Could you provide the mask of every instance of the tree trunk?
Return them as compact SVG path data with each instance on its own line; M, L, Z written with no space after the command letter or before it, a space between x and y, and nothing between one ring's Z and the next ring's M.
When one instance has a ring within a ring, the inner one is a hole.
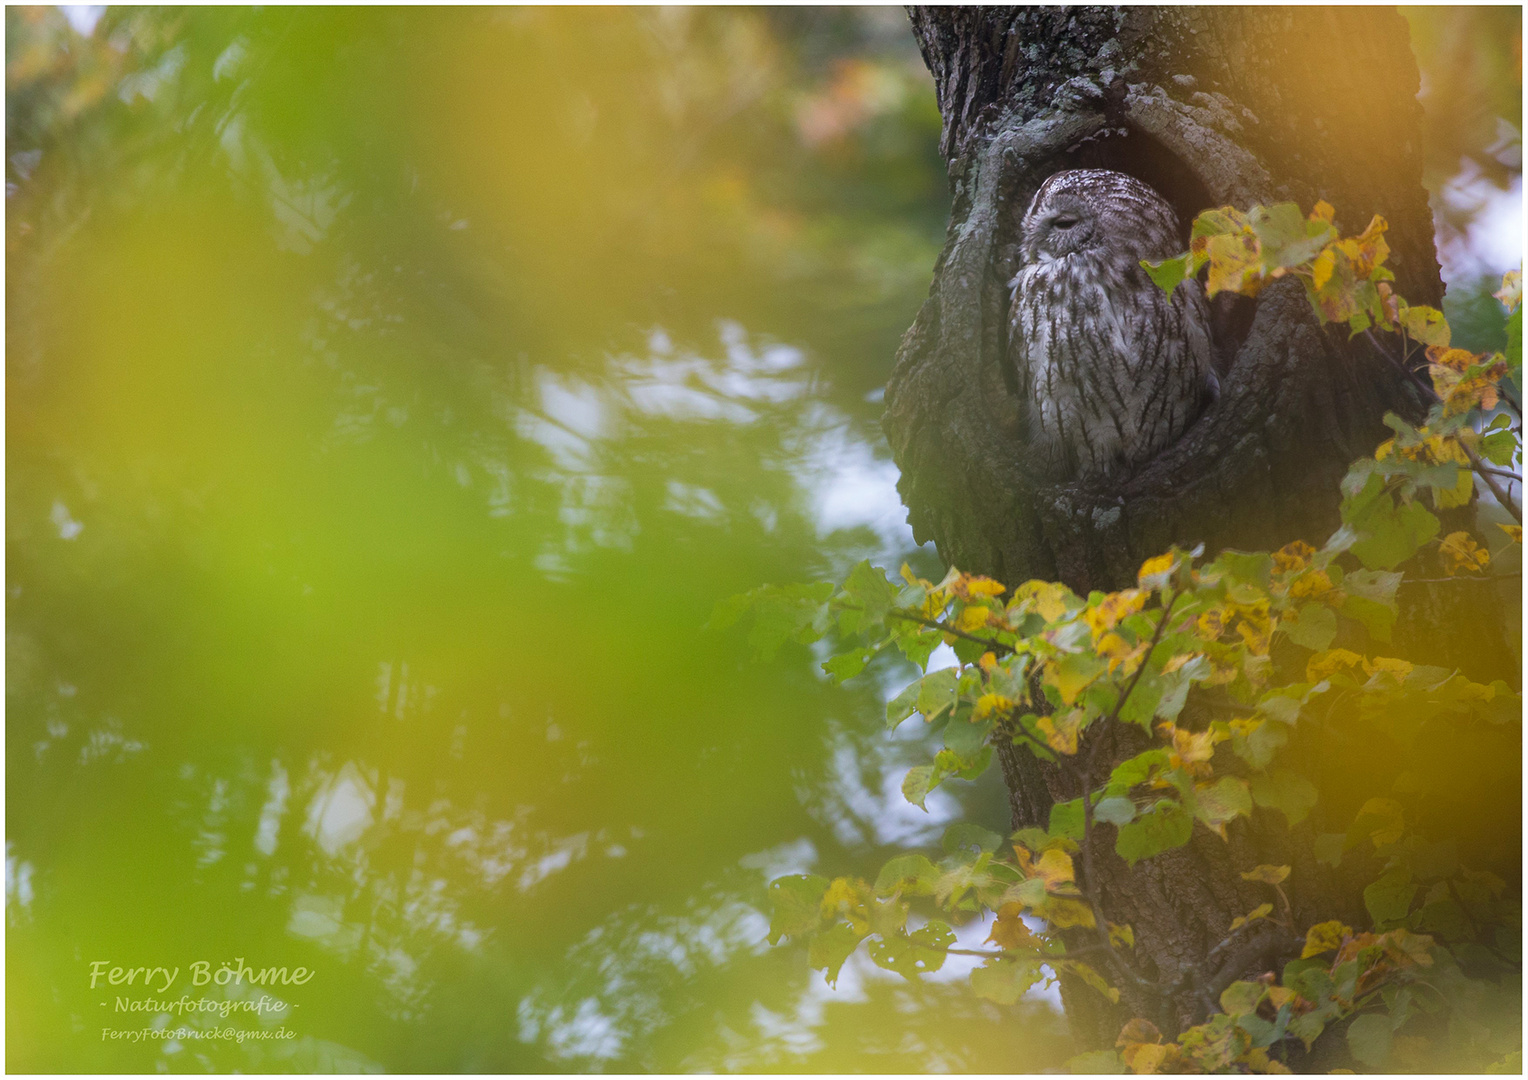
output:
M1132 585L1141 562L1176 544L1269 550L1299 537L1320 545L1338 524L1338 482L1348 466L1389 434L1381 418L1392 409L1417 421L1425 409L1409 377L1343 328L1320 326L1297 282L1274 283L1255 300L1220 298L1213 307L1222 396L1174 446L1112 486L1048 483L1027 469L1018 402L1004 376L1010 281L1017 269L1020 218L1041 181L1064 167L1107 167L1136 175L1173 202L1185 227L1207 206L1327 201L1337 208L1337 227L1354 235L1378 212L1387 219L1397 291L1414 303L1441 304L1442 289L1422 171L1417 71L1404 22L1394 8L912 8L912 26L937 87L953 200L951 220L929 296L903 341L886 394L885 430L902 474L899 485L917 539L934 541L945 562L1013 584L1032 578L1062 580L1080 593ZM1167 996L1122 984L1123 1004L1113 1009L1093 991L1062 983L1069 1017L1084 1048L1111 1046L1124 1018L1143 1015L1170 1032L1202 1019L1226 984L1274 968L1299 950L1275 928L1246 940L1234 954L1211 956L1231 922L1264 899L1236 873L1260 862L1293 863L1296 881L1321 885L1292 897L1296 926L1338 917L1363 925L1362 875L1344 865L1342 877L1311 859L1312 824L1296 834L1244 822L1227 843L1201 829L1188 846L1128 869L1108 844L1095 845L1093 883L1111 920L1134 926L1137 959L1160 987L1201 971ZM1036 822L1050 797L1074 798L1065 778L1022 750L1001 754L1017 826ZM1431 649L1429 662L1511 670L1499 632L1455 645L1415 630L1411 643Z

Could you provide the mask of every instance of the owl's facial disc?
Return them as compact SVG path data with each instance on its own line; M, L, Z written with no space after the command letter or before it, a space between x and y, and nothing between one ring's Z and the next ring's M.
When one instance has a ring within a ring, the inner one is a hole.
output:
M1039 242L1036 246L1036 254L1042 258L1059 258L1081 251L1092 239L1095 231L1093 215L1073 199L1059 199L1053 207L1047 207L1039 223Z

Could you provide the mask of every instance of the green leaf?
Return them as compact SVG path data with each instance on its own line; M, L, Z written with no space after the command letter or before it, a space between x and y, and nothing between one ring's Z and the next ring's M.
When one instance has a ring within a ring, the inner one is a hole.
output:
M1351 525L1363 538L1353 545L1352 552L1367 568L1388 570L1409 558L1438 534L1440 523L1436 517L1417 501L1396 503L1380 476L1371 473L1362 489L1344 499L1341 508L1342 520Z
M1376 641L1387 643L1391 640L1391 631L1396 618L1396 609L1359 596L1349 595L1345 600L1341 609L1343 614L1363 624L1371 637Z
M1291 621L1286 617L1280 621L1279 628L1297 644L1314 651L1322 651L1329 647L1336 633L1337 625L1336 613L1323 603L1308 602L1299 608L1297 621Z
M765 586L750 593L755 611L755 621L749 636L749 642L757 658L766 661L772 658L787 639L809 644L820 638L829 625L827 600L832 596L832 585L825 583L809 585ZM733 614L737 607L732 604L724 614Z
M896 590L882 569L871 566L868 560L862 560L852 571L842 587L849 601L863 608L858 628L867 634L874 633L883 626L886 615L896 600Z
M842 965L855 950L864 936L845 923L839 923L812 936L808 952L809 966L814 969L824 969L827 985L835 986Z
M1256 207L1249 213L1249 222L1262 247L1262 262L1267 269L1293 268L1314 259L1329 241L1337 239L1336 230L1324 221L1309 221L1296 203L1287 202L1268 207Z
M875 653L869 650L858 649L852 652L835 655L820 666L839 684L859 674Z
M1039 962L1027 959L993 959L986 960L982 966L971 971L970 981L972 991L978 996L1002 1005L1014 1005L1042 976Z
M1110 1050L1100 1050L1077 1055L1067 1060L1066 1066L1070 1073L1075 1075L1124 1074L1127 1070L1118 1052Z
M1237 1016L1254 1012L1262 999L1266 989L1261 983L1248 981L1238 981L1230 984L1221 994L1219 1000L1223 1011L1228 1015Z
M745 593L732 596L720 601L715 605L712 615L703 628L708 630L717 631L727 629L733 625L754 606L755 598L753 593Z
M1069 706L1073 705L1082 691L1107 670L1107 661L1090 652L1067 654L1052 664L1047 673L1047 680L1060 694L1062 704Z
M913 981L920 974L938 971L946 959L948 947L955 942L955 935L944 922L931 921L928 925L910 935L902 933L887 935L870 943L869 954L873 962L881 968L895 972Z
M893 729L914 712L922 689L921 679L906 687L887 704L886 710L887 730Z
M1295 826L1307 816L1317 801L1317 789L1310 781L1299 775L1286 769L1279 769L1270 774L1253 777L1251 784L1251 796L1258 806L1279 811L1284 814L1290 827Z
M1120 763L1112 770L1108 787L1110 794L1124 794L1137 785L1151 779L1155 771L1166 766L1169 760L1169 754L1165 749L1155 748L1141 753Z
M1250 816L1252 804L1246 781L1236 777L1226 776L1221 778L1213 785L1198 789L1195 793L1194 815L1209 827L1217 831L1237 816Z
M1160 263L1153 263L1147 260L1141 260L1140 264L1154 283L1170 296L1176 288L1187 276L1189 255L1166 259Z
M917 896L932 895L934 883L938 876L938 870L928 858L920 854L911 853L891 858L882 868L875 882L874 891L878 896L887 897L899 891L905 896Z
M908 802L926 811L925 801L928 794L937 784L934 775L934 765L922 765L911 768L904 779L901 790Z
M777 943L782 936L798 936L816 929L821 923L821 901L830 883L826 878L815 875L792 875L776 879L770 883L768 892L772 907L771 927L768 939L771 945Z
M1315 857L1317 861L1333 867L1340 865L1345 845L1345 833L1325 833L1318 836L1313 847Z
M971 712L963 708L961 714L957 714L945 728L945 747L964 762L972 762L978 759L982 751L987 745L987 740L995 722L991 717L979 722L972 722L969 718Z
M1133 799L1120 796L1114 796L1100 800L1094 809L1094 816L1096 820L1119 826L1125 825L1135 817L1136 808Z
M1082 800L1078 798L1064 803L1056 803L1052 805L1049 820L1049 833L1055 837L1066 837L1080 842L1084 835L1084 813Z
M1349 1048L1355 1059L1369 1067L1377 1069L1383 1066L1391 1050L1392 1030L1390 1017L1376 1013L1367 1013L1356 1018L1348 1028L1346 1036Z
M1116 844L1116 852L1133 866L1137 861L1186 844L1192 834L1193 816L1185 807L1173 800L1162 800L1151 810L1119 829Z
M1248 735L1234 730L1231 737L1231 745L1234 753L1256 769L1263 769L1269 764L1277 750L1286 744L1289 738L1287 725L1280 723L1264 721L1258 724Z
M951 667L938 670L925 676L919 683L920 688L917 699L917 710L931 721L938 717L945 710L953 707L956 701L956 690L959 672L959 668Z
M1404 870L1389 872L1365 888L1363 893L1365 905L1377 929L1386 929L1390 924L1404 921L1408 916L1411 904L1419 888L1411 882L1409 872Z
M967 853L974 847L978 852L995 853L1003 845L1003 837L998 834L977 825L969 823L954 823L946 830L942 839L942 848L951 855Z

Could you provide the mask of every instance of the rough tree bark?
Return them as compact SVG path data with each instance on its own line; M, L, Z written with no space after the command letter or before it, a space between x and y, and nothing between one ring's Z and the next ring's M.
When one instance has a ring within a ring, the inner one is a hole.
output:
M1223 396L1179 442L1112 488L1047 484L1027 470L1017 401L1004 379L1009 281L1016 271L1019 219L1040 182L1059 168L1112 167L1144 179L1175 204L1185 227L1205 207L1294 200L1307 209L1322 197L1336 207L1344 234L1360 232L1376 212L1388 218L1398 291L1416 304L1442 302L1431 214L1421 181L1419 81L1405 23L1393 8L911 8L912 27L937 86L953 201L950 226L928 299L904 338L886 394L885 429L902 475L899 486L918 540L933 540L945 562L1014 584L1033 577L1064 581L1079 592L1131 585L1141 561L1176 544L1268 550L1300 537L1320 545L1337 525L1338 482L1349 464L1389 434L1381 419L1389 409L1415 419L1425 410L1408 378L1343 329L1320 327L1297 283L1276 283L1254 300L1217 301L1214 316ZM1272 969L1299 949L1275 928L1245 940L1232 954L1210 955L1233 919L1263 900L1235 871L1262 862L1293 862L1296 880L1320 885L1292 897L1298 926L1339 916L1363 923L1360 874L1342 879L1310 858L1310 836L1268 832L1253 823L1225 842L1202 831L1190 845L1129 870L1107 844L1097 844L1094 886L1110 919L1135 927L1138 961L1157 989L1122 985L1123 1002L1112 1010L1092 991L1062 984L1069 1017L1084 1047L1111 1045L1123 1019L1144 1015L1169 1032L1201 1020L1225 984ZM1010 747L1002 756L1016 824L1042 823L1051 798L1075 798L1065 776ZM1423 630L1411 632L1433 661L1511 672L1499 632L1453 646ZM1457 600L1428 596L1421 624L1436 623Z

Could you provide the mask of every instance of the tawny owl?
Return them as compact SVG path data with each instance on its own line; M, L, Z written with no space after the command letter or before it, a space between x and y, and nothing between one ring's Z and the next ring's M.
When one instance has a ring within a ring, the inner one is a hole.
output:
M1176 441L1220 390L1213 367L1209 309L1201 284L1185 280L1169 298L1142 270L1140 259L1161 260L1181 253L1185 245L1174 210L1154 189L1128 175L1099 168L1054 173L1037 191L1022 221L1021 267L1013 282L1009 354L1025 404L1036 471L1054 478L1090 478L1127 473Z

